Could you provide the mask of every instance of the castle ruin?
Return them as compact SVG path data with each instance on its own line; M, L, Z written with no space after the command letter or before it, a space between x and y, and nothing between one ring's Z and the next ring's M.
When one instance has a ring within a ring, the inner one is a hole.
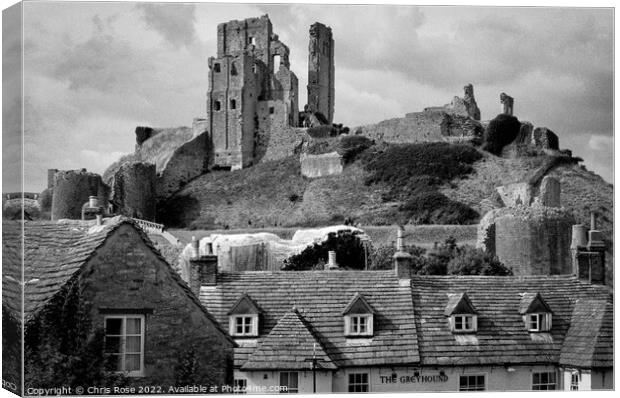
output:
M308 68L308 83L307 90L308 94L307 111L322 114L329 124L333 122L335 92L334 79L335 72L334 53L334 42L331 29L322 24L317 22L310 27L309 53Z
M209 58L209 87L207 97L207 128L211 133L214 155L213 166L221 168L227 168L233 170L249 166L254 162L257 137L262 131L293 126L297 126L299 118L298 97L298 79L290 69L288 47L279 40L267 15L257 18L251 18L239 21L235 20L217 25L217 57Z

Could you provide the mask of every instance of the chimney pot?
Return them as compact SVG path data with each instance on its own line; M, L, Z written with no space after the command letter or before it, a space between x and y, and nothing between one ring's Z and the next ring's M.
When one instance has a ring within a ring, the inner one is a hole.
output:
M100 226L101 224L102 226L102 218L103 218L101 214L97 214L96 217L96 225Z
M197 259L200 257L199 248L199 240L197 240L195 236L192 236L191 246L193 251L192 254L192 258Z
M590 229L592 230L596 230L597 229L597 225L596 212L592 211L590 214L591 225Z

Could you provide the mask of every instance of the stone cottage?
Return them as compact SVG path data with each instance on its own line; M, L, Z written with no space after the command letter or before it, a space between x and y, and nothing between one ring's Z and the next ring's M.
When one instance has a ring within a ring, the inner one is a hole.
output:
M188 383L222 386L232 381L232 358L234 342L155 248L143 231L128 218L116 217L99 221L83 221L3 223L3 309L11 312L20 320L22 265L23 259L24 300L25 362L26 366L25 389L41 387L39 377L28 368L29 361L35 361L41 346L60 347L57 354L76 355L72 350L61 345L67 342L73 344L82 337L87 341L100 333L103 340L102 356L106 365L105 372L124 377L126 386L158 385L164 393L173 393L168 388ZM73 336L63 341L58 341L57 336ZM183 360L191 364L183 368Z

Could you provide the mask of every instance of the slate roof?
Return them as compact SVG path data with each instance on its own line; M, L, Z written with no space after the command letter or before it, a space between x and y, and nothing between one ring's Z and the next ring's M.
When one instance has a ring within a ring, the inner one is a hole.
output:
M568 366L574 366L586 368L609 367L613 366L613 305L603 300L587 299L578 299L575 304L571 319L571 325L565 338L560 357L560 364Z
M115 217L104 220L104 225L96 226L93 222L69 221L3 222L3 259L2 263L3 279L3 304L20 319L21 303L20 284L22 269L22 235L24 239L23 271L25 284L24 300L24 319L31 317L40 309L73 277L77 275L82 268L111 234L122 225L132 225L149 249L153 251L167 267L170 274L192 301L196 303L219 330L232 341L227 332L203 306L189 287L170 266L165 259L153 245L146 233L130 219L125 217Z
M295 306L332 362L338 367L403 364L415 364L419 362L416 326L412 320L413 312L410 286L401 286L393 271L337 271L268 271L222 272L218 275L217 286L202 286L200 297L202 302L221 324L227 324L229 311L243 293L247 293L263 311L260 318L258 342L259 346L291 308ZM370 338L345 338L344 333L344 321L343 312L353 296L358 292L363 294L364 298L375 311L374 320L374 336ZM240 343L240 348L235 349L235 367L242 367L258 347Z
M299 370L312 370L312 363L309 359L315 357L319 360L317 364L319 369L335 370L337 368L326 353L320 342L314 335L309 326L297 310L293 309L282 317L268 335L262 339L259 346L249 357L241 369L246 370L284 369Z
M573 317L576 300L583 299L610 302L611 296L607 287L585 283L572 276L495 277L489 276L411 276L411 288L421 361L421 365L466 365L559 363L561 350L572 352L570 344L563 344L572 322L577 322ZM463 340L449 331L448 318L444 313L450 294L466 293L478 313L478 329L471 339ZM545 301L553 312L552 327L550 333L528 333L520 311L522 294L542 292ZM594 357L601 358L614 354L611 342L611 323L605 323L596 335L602 337L597 345L601 351ZM575 336L580 333L575 329Z

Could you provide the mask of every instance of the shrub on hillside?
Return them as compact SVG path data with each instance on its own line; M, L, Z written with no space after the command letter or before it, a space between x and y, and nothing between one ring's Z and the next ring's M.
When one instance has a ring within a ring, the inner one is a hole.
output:
M346 165L347 164L352 163L357 157L359 155L369 148L375 143L371 140L364 136L358 135L354 135L352 136L343 136L338 147L337 151L342 157Z
M297 271L317 269L323 269L323 265L327 262L329 251L335 251L338 265L342 268L351 269L364 269L365 265L366 255L364 246L355 233L344 231L337 234L333 233L329 234L327 240L321 243L316 243L312 246L305 249L299 254L290 257L284 261L284 270Z
M502 114L500 114L489 123L483 136L483 142L482 149L499 156L505 146L513 142L519 134L521 124L517 118L513 116Z
M479 218L479 214L470 207L462 203L454 201L450 199L440 192L434 191L422 191L417 193L410 197L408 201L401 205L400 210L404 212L411 223L416 224L470 224L474 222Z

